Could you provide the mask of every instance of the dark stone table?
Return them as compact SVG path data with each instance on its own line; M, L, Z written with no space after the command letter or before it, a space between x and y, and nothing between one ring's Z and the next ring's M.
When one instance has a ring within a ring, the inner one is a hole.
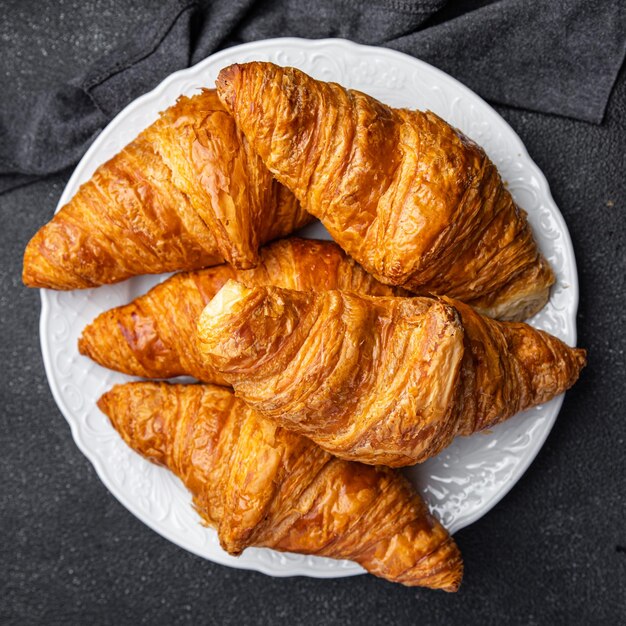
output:
M456 535L467 565L464 583L458 595L404 588L369 576L332 580L300 578L278 579L212 564L175 547L134 518L102 485L86 458L78 450L47 386L39 346L40 295L21 286L21 256L28 239L51 215L70 173L59 174L1 196L0 259L0 361L4 378L1 390L0 589L0 624L134 624L138 623L299 624L609 624L626 623L626 225L626 72L622 70L603 125L597 126L567 119L498 107L499 111L521 136L531 155L549 179L555 200L566 218L576 250L581 287L579 344L589 349L589 364L577 386L568 394L555 427L535 462L508 496L480 521ZM135 26L158 10L150 0L69 0L47 3L4 0L0 22L0 56L1 98L19 98L27 111L32 93L73 75L134 30Z

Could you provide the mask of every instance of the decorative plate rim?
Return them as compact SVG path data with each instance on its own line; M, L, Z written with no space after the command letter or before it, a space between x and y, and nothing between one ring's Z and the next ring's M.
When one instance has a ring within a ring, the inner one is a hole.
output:
M518 156L538 181L542 199L548 206L556 223L572 270L568 287L568 341L574 346L577 338L576 320L579 298L578 276L574 250L566 223L553 198L546 178L530 156L521 139L510 125L488 103L458 80L426 62L396 50L358 44L344 39L330 38L313 40L289 37L256 41L228 48L212 55L193 66L172 73L153 89L132 101L106 125L78 163L67 183L56 207L55 214L73 195L69 190L77 188L79 179L86 176L90 161L101 149L109 134L120 121L164 94L171 85L183 78L200 72L206 67L224 59L231 64L233 55L269 48L279 50L292 46L302 48L306 53L331 47L358 54L375 53L390 60L401 60L431 73L444 82L452 85L457 92L481 104L493 119L497 119L518 152ZM276 567L258 559L252 562L241 559L234 561L233 557L221 552L208 554L164 534L155 521L140 510L136 502L117 489L105 470L101 461L91 450L83 439L77 419L62 397L55 374L47 334L50 310L50 290L41 289L40 341L45 371L52 394L59 409L69 425L76 445L92 464L98 476L110 493L130 512L160 535L184 549L216 563L247 570L252 570L278 577L301 575L320 578L343 577L364 573L363 569L355 564L334 567L330 570L310 568L304 561L302 567L290 562L288 567ZM534 442L534 447L516 469L515 474L484 507L466 517L459 526L450 530L454 532L475 522L500 502L524 474L543 446L555 422L563 401L562 395L552 400L553 415L544 426L543 431Z

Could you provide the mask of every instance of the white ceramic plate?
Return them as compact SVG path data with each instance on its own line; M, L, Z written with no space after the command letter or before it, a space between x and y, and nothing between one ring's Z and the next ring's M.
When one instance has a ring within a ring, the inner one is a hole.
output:
M430 109L480 143L498 167L518 204L527 211L538 243L558 276L548 306L530 322L574 346L576 339L575 317L578 297L576 264L566 225L551 196L545 178L528 155L519 137L489 105L459 82L424 62L391 50L361 46L342 40L275 39L234 47L211 56L194 67L174 73L151 92L137 99L122 111L99 136L78 165L66 187L57 207L64 206L100 164L114 155L157 118L158 113L174 103L180 94L193 95L199 87L212 87L220 69L234 62L262 60L298 67L318 79L331 80L364 91L393 106ZM352 575L364 571L354 563L293 554L284 554L265 549L249 549L236 559L221 550L215 532L201 526L184 487L172 474L143 460L124 444L95 404L98 397L113 385L131 378L102 368L77 353L77 340L84 326L105 309L126 303L164 278L137 277L120 284L92 290L68 292L42 291L41 342L46 371L55 400L70 425L77 445L93 464L104 484L129 510L157 532L187 550L219 563L278 576L301 575L332 577ZM459 439L439 456L406 471L440 520L452 533L479 519L509 491L537 455L555 420L563 399L558 397L497 427L490 433ZM319 223L307 231L310 236L329 237Z

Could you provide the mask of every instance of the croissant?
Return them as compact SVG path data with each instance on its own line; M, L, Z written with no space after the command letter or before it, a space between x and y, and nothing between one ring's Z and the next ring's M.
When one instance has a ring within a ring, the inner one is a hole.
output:
M300 207L293 195L275 181L258 156L254 154L217 97L215 90L204 90L193 97L182 97L122 151L97 169L93 176L61 210L29 242L24 257L23 280L27 286L60 289L86 288L120 281L134 275L197 269L227 261L238 267L252 267L258 260L258 247L262 243L289 233L311 220Z
M273 287L247 287L230 280L205 308L199 319L199 347L209 361L235 389L235 393L257 411L285 427L306 436L336 456L365 463L401 466L420 462L440 452L457 435L468 435L492 426L529 407L545 402L573 385L585 363L585 350L569 348L557 338L522 323L496 321L478 314L470 307L452 299L374 297L339 291L301 292Z
M168 378L188 374L204 382L227 384L223 378L203 357L197 346L196 331L198 319L205 306L230 278L248 285L273 285L302 290L341 289L375 295L400 295L402 290L381 284L368 274L332 242L292 238L277 241L260 250L259 265L251 270L237 270L226 264L194 272L177 274L130 303L104 312L85 328L79 342L79 351L104 366L127 374L150 378Z
M294 193L307 211L319 218L339 245L381 282L404 287L416 293L447 295L470 304L482 313L501 319L523 319L537 312L546 302L555 276L537 248L525 212L516 205L491 161L480 147L432 112L391 108L358 91L348 90L335 83L318 82L297 69L260 62L228 66L220 72L217 82L219 96L267 167Z
M222 548L236 556L249 545L355 561L375 575L411 586L421 586L456 591L462 576L462 560L457 546L444 528L429 513L425 504L404 477L389 468L368 466L336 459L305 438L285 430L259 416L225 388L208 385L171 385L164 383L133 383L115 387L101 398L98 405L130 446L145 457L167 467L179 477L191 492L196 509L207 524L216 528Z

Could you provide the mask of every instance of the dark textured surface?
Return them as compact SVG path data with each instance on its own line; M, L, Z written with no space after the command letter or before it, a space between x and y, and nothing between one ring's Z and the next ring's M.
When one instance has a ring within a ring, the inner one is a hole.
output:
M547 176L555 199L569 226L577 256L581 286L579 344L589 348L589 365L576 387L568 394L553 433L526 475L492 512L456 536L467 564L464 584L456 596L395 586L368 576L337 580L279 579L219 566L186 553L149 530L110 495L76 447L48 389L41 359L38 334L39 294L21 287L21 256L27 240L52 212L70 172L0 195L0 360L4 381L1 389L0 524L0 624L79 624L190 623L242 624L396 624L614 624L626 622L626 337L626 175L626 73L623 69L602 126L556 117L502 108L498 109L522 137L530 153ZM155 9L148 0L65 1L53 6L4 1L0 23L2 98L17 97L28 107L28 95L55 80L66 80L120 40Z
M418 57L459 78L485 98L501 104L593 122L601 122L610 92L626 52L626 9L621 3L580 0L457 0L316 0L314 13L308 0L165 0L145 14L149 18L133 29L133 35L88 66L29 102L26 116L19 100L5 100L0 107L0 193L32 180L32 176L53 174L77 162L97 134L118 111L172 73L229 45L288 35L307 38L342 37L362 43L386 46ZM20 43L36 29L11 28L7 19L7 41ZM27 8L36 3L22 1L17 11L31 22ZM77 3L78 15L85 15L85 5ZM47 21L53 29L55 20Z

